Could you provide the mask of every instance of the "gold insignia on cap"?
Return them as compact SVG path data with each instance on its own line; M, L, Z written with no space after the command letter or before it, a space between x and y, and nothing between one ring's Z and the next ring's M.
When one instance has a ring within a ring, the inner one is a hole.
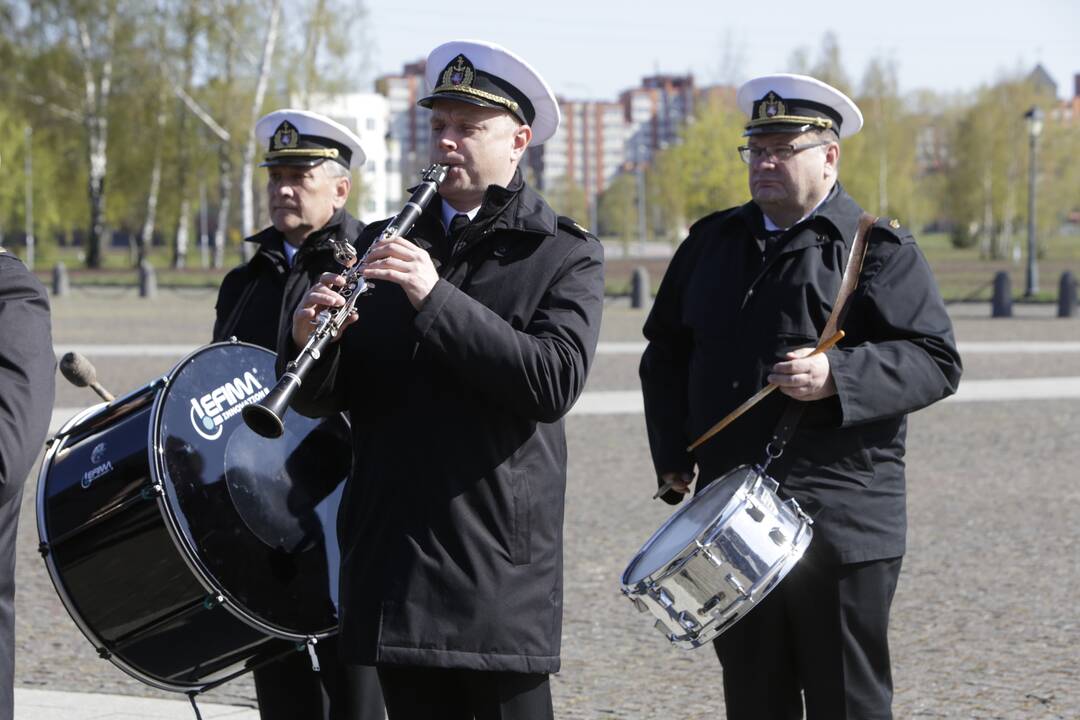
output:
M762 100L759 106L759 117L763 119L769 119L778 117L782 117L786 115L786 107L781 98L775 92L770 91Z
M447 88L453 88L458 89L471 87L474 76L474 71L471 63L463 54L459 54L452 63L446 67L440 80L440 89Z
M888 225L894 229L896 229L900 228L900 223L898 219L894 218L889 221Z
M272 137L270 151L288 149L297 147L299 143L299 133L293 125L287 121L283 121L278 127Z
M752 118L745 127L750 128L762 125L777 123L801 124L827 129L833 127L833 121L827 118L803 116L799 115L789 115L787 106L781 97L773 91L769 91L758 103L757 116Z
M289 121L283 121L277 128L271 138L269 151L265 154L265 161L273 160L284 157L299 157L315 159L319 158L334 159L340 155L338 148L325 148L299 147L300 141L300 133Z
M433 94L452 92L474 96L506 108L516 115L521 116L521 110L518 103L508 98L473 87L472 83L475 77L475 71L473 65L463 54L459 54L444 70L441 74L438 87L434 89Z

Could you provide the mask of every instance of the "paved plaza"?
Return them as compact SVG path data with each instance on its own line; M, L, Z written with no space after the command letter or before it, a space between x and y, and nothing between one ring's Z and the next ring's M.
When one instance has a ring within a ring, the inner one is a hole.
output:
M970 392L911 416L908 441L909 543L891 622L896 718L1080 718L1080 552L1080 484L1080 319L1057 319L1051 306L1015 306L1017 318L990 320L988 305L952 306ZM561 672L552 679L558 718L695 719L724 717L719 665L709 647L687 652L670 646L618 591L624 566L673 509L650 498L655 486L648 456L636 374L644 313L616 300L606 309L600 353L581 404L567 422L570 458L565 525L565 607ZM63 609L36 549L35 475L27 483L19 531L17 616L16 719L194 718L188 701L141 684L99 657ZM119 396L165 374L187 352L210 337L214 293L205 290L163 291L156 300L144 300L127 290L82 290L54 301L54 340L58 353L77 347L96 365L100 382ZM245 676L207 694L203 716L255 720L254 689ZM58 380L57 419L95 402L94 394Z

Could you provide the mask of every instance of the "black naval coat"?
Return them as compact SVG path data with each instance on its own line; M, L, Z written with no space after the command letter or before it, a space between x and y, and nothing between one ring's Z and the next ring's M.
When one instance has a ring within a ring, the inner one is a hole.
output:
M219 288L213 337L215 343L232 337L276 352L280 337L287 337L291 331L291 313L321 273L341 269L334 256L332 242L346 241L354 246L364 225L342 208L335 211L325 226L309 235L299 249L290 268L284 249L285 235L271 226L246 239L260 246L249 262L229 271ZM262 720L335 717L347 707L354 711L356 720L384 717L381 694L374 671L359 680L359 697L349 698L344 670L338 658L337 636L329 636L316 646L322 670L314 674L306 652L289 655L253 671ZM333 487L318 490L325 493Z
M559 669L563 584L562 532L566 475L565 415L583 389L598 338L603 298L603 249L596 239L553 211L517 174L508 188L490 185L476 219L461 232L451 255L440 218L440 201L432 201L408 236L430 252L441 276L418 313L397 284L375 282L372 296L358 300L359 320L345 331L302 386L292 407L312 416L349 409L353 423L354 473L346 488L338 523L342 557L341 644L348 662L551 674ZM366 248L383 227L368 226L360 242Z
M761 462L788 398L777 391L690 454L686 446L768 382L769 369L790 350L815 345L831 311L862 210L838 183L820 208L773 243L766 243L762 213L754 203L712 214L695 223L672 259L643 330L649 342L640 366L650 444L656 473L698 470L698 490L736 466ZM809 403L783 455L768 468L786 496L794 497L814 519L814 541L825 556L846 564L903 555L906 525L904 460L907 414L954 393L962 371L951 324L928 264L908 230L879 219L870 232L866 258L842 328L848 335L827 354L838 395ZM671 490L663 498L673 504L683 497Z
M15 575L17 525L24 483L43 446L54 404L56 363L52 342L49 302L44 287L19 259L0 249L0 718L11 718L13 714Z
M340 266L334 258L331 241L346 241L353 245L365 225L340 207L333 214L325 226L309 235L298 251L291 270L284 249L285 237L272 225L245 240L260 246L250 261L233 269L225 276L219 289L213 337L215 342L233 337L275 351L279 342L279 335L287 334L291 325L291 309L297 305L322 272L339 270Z

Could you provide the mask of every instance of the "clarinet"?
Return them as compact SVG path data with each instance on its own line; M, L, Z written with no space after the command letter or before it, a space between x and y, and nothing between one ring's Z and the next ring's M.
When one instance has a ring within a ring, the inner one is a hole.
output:
M245 406L242 411L244 421L255 433L268 438L279 438L284 432L283 418L289 407L292 397L332 339L340 333L342 327L353 312L358 298L372 288L362 275L367 255L378 241L407 233L420 216L424 208L436 194L448 171L448 165L432 164L424 170L421 182L403 208L390 222L378 238L368 248L360 259L343 273L345 284L339 292L345 299L345 304L336 310L324 309L315 320L317 326L295 359L289 362L285 372L266 396L259 402ZM345 265L355 259L356 253L346 243L347 251L339 247L336 258Z

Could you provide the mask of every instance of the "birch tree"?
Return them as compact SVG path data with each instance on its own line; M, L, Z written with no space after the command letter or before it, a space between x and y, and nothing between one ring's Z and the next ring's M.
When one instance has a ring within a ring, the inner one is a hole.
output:
M241 183L242 207L242 232L245 237L251 236L255 230L253 183L255 156L257 151L254 125L261 114L268 80L272 69L274 48L276 44L281 11L281 0L272 0L261 57L256 77L255 88L249 114L250 121L247 128L247 140L243 153ZM247 256L245 247L245 260Z

